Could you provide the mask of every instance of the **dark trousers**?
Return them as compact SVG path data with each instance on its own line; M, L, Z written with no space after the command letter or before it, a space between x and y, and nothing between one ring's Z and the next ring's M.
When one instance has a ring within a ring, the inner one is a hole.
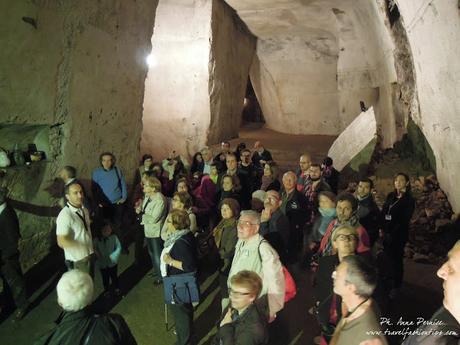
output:
M303 231L302 226L298 224L299 225L291 225L290 230L288 248L288 255L287 253L288 259L286 260L292 263L296 262L299 258L299 253L300 253L303 246Z
M222 273L224 272L219 272L218 275L219 284L221 291L221 295L222 299L227 298L229 298L228 289L228 282L227 284L228 278L228 274Z
M113 230L119 239L124 249L125 247L125 240L126 234L123 228L123 218L125 211L125 204L109 204L99 209L99 216L110 221L113 226Z
M403 270L404 260L404 250L407 240L400 240L398 239L393 242L387 247L385 249L392 263L393 271L393 288L399 288L402 286L404 269Z
M3 281L4 291L9 291L15 303L17 308L22 309L26 308L29 303L27 299L25 284L19 261L19 256L10 258L5 260L0 267L0 276Z
M139 224L136 224L134 230L134 241L135 247L134 252L135 262L140 265L143 261L144 253L144 242L145 236L143 226Z
M193 308L192 304L171 304L169 306L172 313L175 324L175 327L177 335L177 340L176 345L193 345L192 339L193 317Z
M109 290L110 285L110 281L112 284L115 288L119 288L119 285L117 272L118 266L116 265L114 266L105 268L101 268L100 271L104 288L106 291Z
M161 252L163 248L163 242L161 238L146 238L147 248L152 261L153 270L153 274L155 278L159 278L161 277L160 266L160 258Z

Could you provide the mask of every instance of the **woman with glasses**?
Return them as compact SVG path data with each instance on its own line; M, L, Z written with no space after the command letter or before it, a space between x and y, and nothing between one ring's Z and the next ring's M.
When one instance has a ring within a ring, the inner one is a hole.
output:
M322 334L320 339L315 337L315 343L320 344L327 344L333 334L335 326L340 321L341 315L341 298L333 293L333 274L336 268L343 258L349 255L355 255L358 247L359 235L355 227L348 226L341 226L336 229L332 236L332 245L334 255L319 257L318 269L313 282L314 293L316 301L314 311L315 309L317 320L321 327Z
M188 192L175 192L171 201L171 210L177 209L186 211L189 217L190 223L190 228L189 226L190 231L195 234L198 230L198 228L195 214L193 213L192 206L192 198ZM166 240L168 232L167 229L167 222L169 218L169 213L163 226L161 232L162 240Z
M266 318L258 306L254 303L262 289L262 280L256 272L243 270L231 277L229 291L230 305L223 313L223 317L219 324L217 333L211 345L232 345L236 344L247 345L261 345L268 344L268 335Z
M196 272L197 268L197 258L195 238L193 234L189 229L190 221L188 214L185 210L173 209L169 215L167 223L167 238L164 244L164 248L161 254L161 273L163 277L177 275L185 273ZM192 344L193 307L192 303L178 303L169 305L176 325L177 340L176 345L187 345Z
M219 223L213 230L212 234L220 257L219 272L219 281L221 289L221 294L222 298L228 298L227 289L227 284L228 276L235 251L235 246L238 240L237 233L237 219L239 215L240 209L239 203L235 200L230 198L226 198L221 203L220 208L222 219Z

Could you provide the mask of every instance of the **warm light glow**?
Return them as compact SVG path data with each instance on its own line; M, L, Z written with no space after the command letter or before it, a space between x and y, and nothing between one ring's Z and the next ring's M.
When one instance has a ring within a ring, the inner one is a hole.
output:
M151 67L155 65L156 65L156 61L155 57L151 54L149 54L146 58L146 60L147 64Z

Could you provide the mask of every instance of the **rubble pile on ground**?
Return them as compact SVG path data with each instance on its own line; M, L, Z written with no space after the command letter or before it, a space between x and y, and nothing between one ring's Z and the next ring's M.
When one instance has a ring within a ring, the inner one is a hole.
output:
M412 191L416 201L416 208L411 221L409 242L406 248L406 257L412 258L415 262L437 264L446 254L450 248L448 243L444 239L446 231L450 231L453 224L451 219L453 214L451 206L446 195L441 189L435 175L421 176L412 183Z

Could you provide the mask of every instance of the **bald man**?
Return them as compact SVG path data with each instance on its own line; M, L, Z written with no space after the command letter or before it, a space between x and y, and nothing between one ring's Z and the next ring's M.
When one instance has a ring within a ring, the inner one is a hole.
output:
M263 144L260 141L256 141L254 145L254 150L252 157L252 161L255 167L260 170L263 170L263 166L268 162L273 160L272 156L270 152L264 148Z
M307 200L305 196L296 189L297 176L293 171L289 171L284 174L282 179L283 185L283 191L281 195L281 211L286 215L289 220L290 226L290 233L288 247L289 262L293 262L297 261L298 255L302 247L303 231L307 217Z
M286 248L288 247L290 228L288 217L281 212L281 196L278 191L271 190L266 192L264 200L264 208L261 214L261 224L259 232L272 246L278 253L283 264L286 264L287 254Z

